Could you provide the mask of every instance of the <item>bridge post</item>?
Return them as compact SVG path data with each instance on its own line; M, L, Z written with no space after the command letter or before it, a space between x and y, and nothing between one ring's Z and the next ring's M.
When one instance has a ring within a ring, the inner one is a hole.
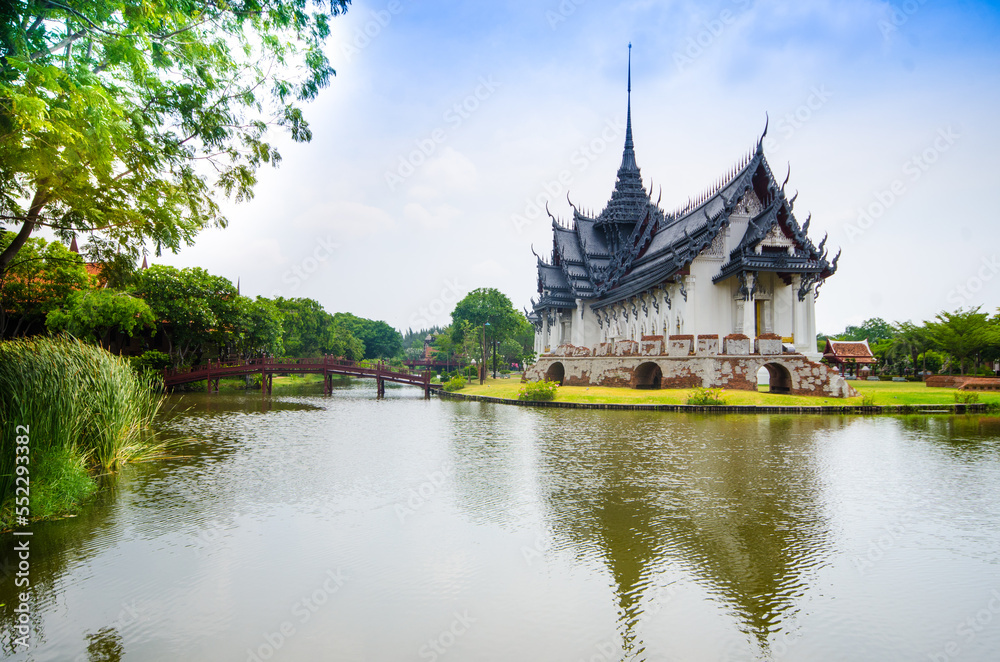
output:
M206 372L206 393L212 393L211 370L211 360L209 360L207 365Z
M423 373L425 399L429 399L431 394L430 391L430 371L428 370Z

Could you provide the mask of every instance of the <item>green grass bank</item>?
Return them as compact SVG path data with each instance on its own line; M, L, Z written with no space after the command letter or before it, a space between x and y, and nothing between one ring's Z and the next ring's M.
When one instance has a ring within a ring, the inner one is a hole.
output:
M969 393L947 388L930 388L921 382L883 382L851 381L851 385L859 392L859 396L845 399L773 394L765 391L722 390L722 397L727 405L778 406L796 407L854 405L870 404L878 406L901 405L939 405L956 403L956 394ZM600 404L685 404L692 393L691 389L642 390L626 388L604 387L561 386L556 390L555 401ZM460 394L494 397L516 400L522 385L517 379L488 379L482 387L476 381L460 390ZM977 392L978 402L1000 408L1000 392Z
M164 399L157 376L136 374L127 360L67 336L13 340L0 343L0 529L10 528L19 518L42 519L72 513L97 489L97 477L114 472L126 463L156 456L161 449L149 428Z

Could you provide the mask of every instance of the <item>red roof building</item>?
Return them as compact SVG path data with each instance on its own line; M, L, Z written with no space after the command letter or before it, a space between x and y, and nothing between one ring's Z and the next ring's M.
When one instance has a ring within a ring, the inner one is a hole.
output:
M872 353L867 339L860 341L840 341L827 339L823 354L823 360L839 369L842 375L846 372L857 375L858 366L866 366L876 363L877 359Z

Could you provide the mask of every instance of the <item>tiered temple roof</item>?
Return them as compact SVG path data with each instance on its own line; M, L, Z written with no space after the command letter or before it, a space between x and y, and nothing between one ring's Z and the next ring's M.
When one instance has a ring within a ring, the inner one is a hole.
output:
M631 123L629 74L628 114L624 152L614 189L604 210L595 217L586 214L573 205L573 220L564 223L552 216L553 244L551 259L538 258L538 300L534 302L534 318L543 309L563 309L576 307L576 300L589 300L595 310L629 298L687 272L690 264L703 251L721 248L721 244L712 245L736 213L750 217L743 239L728 255L722 255L722 265L712 281L717 283L729 277L748 272L775 272L788 283L793 274L801 275L800 299L813 284L821 283L836 271L839 254L830 262L825 248L826 238L816 247L807 235L810 219L800 226L793 213L795 197L786 198L785 184L778 185L762 150L767 126L754 148L709 189L675 212L665 212L646 190L635 157Z

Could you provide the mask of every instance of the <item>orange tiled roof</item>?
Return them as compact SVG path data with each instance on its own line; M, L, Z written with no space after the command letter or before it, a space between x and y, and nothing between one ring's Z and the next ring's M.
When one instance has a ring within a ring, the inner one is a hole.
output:
M852 359L859 363L872 363L876 360L872 353L867 341L843 341L827 340L827 345L824 352L824 356L833 359L845 360Z

